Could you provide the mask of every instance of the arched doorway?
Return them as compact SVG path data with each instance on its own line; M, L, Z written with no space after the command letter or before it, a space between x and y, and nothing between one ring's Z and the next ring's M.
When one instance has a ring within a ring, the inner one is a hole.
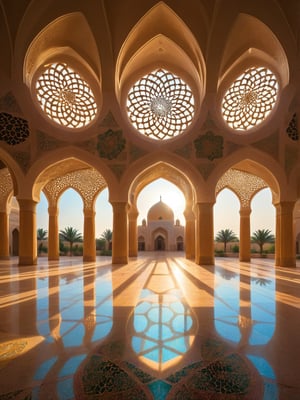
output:
M12 232L12 255L14 256L18 256L19 254L19 231L18 229L14 229Z
M154 249L157 251L164 251L166 247L165 244L165 238L161 235L160 235L156 237L154 243Z
M176 247L177 251L183 251L184 249L184 243L183 238L184 237L181 236L177 237L176 242Z
M145 238L143 236L139 236L138 241L138 251L145 251Z

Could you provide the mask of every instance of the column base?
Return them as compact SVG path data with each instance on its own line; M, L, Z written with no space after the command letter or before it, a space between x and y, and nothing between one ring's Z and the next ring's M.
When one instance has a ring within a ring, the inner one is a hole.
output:
M215 263L215 261L213 257L200 256L198 260L196 260L196 263L200 265L212 265L212 267Z
M37 263L37 258L26 257L22 256L23 257L19 257L19 261L18 264L19 266L23 266L36 265Z
M83 262L95 262L96 260L96 256L92 256L86 255L87 256L83 256Z
M128 264L128 257L126 256L120 256L114 257L113 255L112 260L112 264Z

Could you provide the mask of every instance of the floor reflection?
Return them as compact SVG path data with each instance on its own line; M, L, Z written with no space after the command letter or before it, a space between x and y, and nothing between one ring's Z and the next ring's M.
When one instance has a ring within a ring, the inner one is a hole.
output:
M196 322L188 305L176 281L175 277L167 263L157 263L151 272L141 292L139 300L134 309L133 316L129 323L133 325L133 332L130 328L132 339L132 347L134 351L142 360L146 364L156 370L162 371L179 361L182 357L190 348L194 340L196 332Z
M71 399L228 399L257 399L268 400L300 398L299 372L297 366L300 355L298 336L300 325L300 303L299 299L300 269L274 269L272 260L256 260L251 263L241 263L233 259L217 259L214 267L201 267L175 254L145 254L137 260L132 260L128 265L112 266L109 258L99 258L96 263L83 263L77 258L63 258L58 264L41 258L37 267L18 267L17 262L0 262L0 400Z

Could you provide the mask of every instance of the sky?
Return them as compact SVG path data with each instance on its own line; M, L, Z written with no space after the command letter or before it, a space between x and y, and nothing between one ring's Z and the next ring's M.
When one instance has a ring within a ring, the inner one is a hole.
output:
M138 198L137 205L139 211L138 224L141 224L142 220L147 218L147 214L150 207L159 201L161 195L162 201L171 207L174 213L175 220L179 218L181 225L185 224L183 213L185 205L185 200L182 192L173 184L163 179L159 179L144 188L141 192ZM214 234L223 229L231 229L239 237L239 202L236 196L229 189L223 189L218 196L214 208ZM264 189L256 194L251 204L251 234L258 229L270 229L273 234L275 234L275 209L272 203L272 198L270 189ZM81 199L77 192L72 189L68 189L61 197L59 203L59 230L62 230L68 226L75 228L81 233L83 233L83 204ZM96 237L99 238L106 229L112 229L112 208L108 200L108 190L104 189L97 198L95 212L96 210ZM37 228L42 228L48 231L48 204L45 196L41 193L40 202L37 207Z

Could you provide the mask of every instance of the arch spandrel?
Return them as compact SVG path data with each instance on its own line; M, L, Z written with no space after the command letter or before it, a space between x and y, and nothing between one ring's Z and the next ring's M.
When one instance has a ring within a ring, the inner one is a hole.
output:
M242 208L250 207L251 201L254 195L263 188L267 188L268 186L264 180L257 176L241 170L235 168L231 168L221 177L217 184L216 191L216 197L223 189L227 188L233 191L239 199Z
M8 203L12 195L13 191L13 181L11 177L11 175L8 169L9 168L1 168L0 171L0 183L1 181L0 190L0 211L7 211Z
M289 199L294 196L289 186L285 172L283 169L274 158L256 149L243 148L243 149L237 151L216 166L207 181L208 186L211 190L215 190L217 186L217 183L222 176L224 174L231 168L239 169L239 170L244 171L259 177L264 180L271 190L273 195L273 202L282 201L279 199ZM261 163L262 159L264 164Z
M109 189L113 188L116 193L119 189L119 183L117 177L105 162L95 155L93 155L77 147L69 147L65 148L60 148L46 154L35 163L31 167L26 177L26 184L22 187L28 191L23 194L24 198L32 198L39 202L40 192L47 182L57 177L73 171L91 168L96 170L103 178L106 182Z
M106 183L102 176L94 169L84 169L82 170L77 170L55 178L48 182L43 189L49 202L49 204L54 205L56 204L61 196L67 189L71 188L77 191L81 197L83 201L84 207L87 209L93 209L95 200L98 195L103 189L107 187Z

